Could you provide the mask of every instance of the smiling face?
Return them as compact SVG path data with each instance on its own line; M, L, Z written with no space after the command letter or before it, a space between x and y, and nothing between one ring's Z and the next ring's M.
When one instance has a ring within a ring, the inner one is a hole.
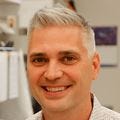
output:
M95 54L91 60L88 56L88 53L86 48L85 48L83 43L84 37L84 35L82 31L79 27L73 26L48 26L50 27L42 28L38 28L33 31L31 39L29 43L28 55L27 68L29 83L31 90L32 93L35 98L41 105L43 109L43 110L56 111L62 111L70 109L84 105L90 97L90 93L91 83L93 79L95 79L98 72L99 66L99 58L98 54Z

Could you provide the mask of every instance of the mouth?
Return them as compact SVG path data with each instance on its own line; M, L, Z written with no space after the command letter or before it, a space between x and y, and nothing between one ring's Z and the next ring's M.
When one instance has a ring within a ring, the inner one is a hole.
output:
M55 93L60 92L62 92L66 90L70 87L72 86L70 85L66 86L42 86L43 89L47 92Z

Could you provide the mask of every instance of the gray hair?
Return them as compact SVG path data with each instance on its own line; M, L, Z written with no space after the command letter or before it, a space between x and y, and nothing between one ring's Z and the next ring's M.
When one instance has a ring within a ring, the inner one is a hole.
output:
M91 56L93 55L96 49L95 44L94 32L93 31L89 24L85 21L85 19L76 12L67 8L59 6L55 6L53 7L49 7L48 9L48 7L41 9L35 13L30 22L29 29L28 27L28 31L27 35L29 40L31 38L31 34L34 29L37 28L43 28L48 26L63 25L63 26L67 25L80 26L78 27L83 28L83 30L86 35L85 41L84 43L86 44L84 44L88 51L88 55Z

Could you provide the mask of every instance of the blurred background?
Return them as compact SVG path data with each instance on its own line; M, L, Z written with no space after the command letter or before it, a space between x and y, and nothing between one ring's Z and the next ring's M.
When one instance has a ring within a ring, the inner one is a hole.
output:
M31 95L29 89L27 82L26 71L26 66L27 44L28 44L27 37L27 27L31 18L35 11L46 6L52 6L57 3L59 3L79 13L85 17L88 21L88 23L92 26L95 31L95 35L97 46L97 48L101 55L101 68L100 73L98 79L94 81L94 83L92 87L93 91L103 105L120 113L120 93L119 95L120 87L120 28L120 13L119 15L120 7L119 8L120 0L91 0L93 1L87 0L0 0L0 120L24 120L25 118L41 109L40 107Z

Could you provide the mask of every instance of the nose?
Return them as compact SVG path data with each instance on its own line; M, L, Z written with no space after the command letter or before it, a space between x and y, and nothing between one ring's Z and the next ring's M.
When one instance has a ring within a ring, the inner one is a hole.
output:
M44 74L45 79L50 80L56 80L61 78L63 74L63 72L60 67L55 61L51 61L48 65L48 66L45 71Z

